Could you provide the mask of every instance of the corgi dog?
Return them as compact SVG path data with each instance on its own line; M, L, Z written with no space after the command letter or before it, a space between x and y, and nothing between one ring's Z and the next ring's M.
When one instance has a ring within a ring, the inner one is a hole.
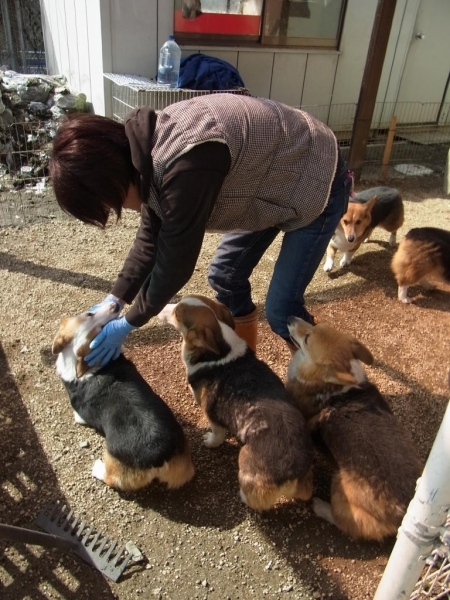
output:
M117 316L118 308L116 303L112 302L100 307L95 313L88 312L62 320L52 346L52 353L57 354L56 369L67 390L77 423L90 426L105 437L106 449L103 460L96 460L91 474L109 486L126 491L137 490L147 485L155 478L166 483L169 488L177 488L188 482L194 475L194 469L184 432L170 409L152 389L140 374L133 363L122 354L102 368L90 368L83 358L90 352L89 344L105 324Z
M338 250L344 253L340 263L341 268L350 265L354 255L363 241L368 241L375 227L381 227L391 233L389 243L392 248L396 245L396 232L402 226L404 219L404 209L402 199L398 190L382 186L369 189L359 193L349 201L347 210L341 219L327 249L327 256L323 270L328 273L332 270L336 253Z
M239 454L239 479L241 500L251 508L258 511L269 509L282 497L308 500L312 494L312 444L301 413L288 396L283 382L264 362L256 358L255 354L235 332L233 317L225 306L204 296L188 295L176 304L167 305L159 315L160 319L173 325L182 335L182 359L186 367L187 378L195 400L201 407L212 429L204 437L204 444L211 449L223 444L228 431L242 444Z
M415 491L416 482L422 471L422 466L409 437L375 385L368 381L361 363L372 364L373 356L365 346L352 336L339 332L323 323L313 326L298 317L290 317L288 323L291 339L298 349L289 363L286 388L303 413L314 439L331 454L335 467L331 485L331 504L314 497L313 509L316 514L333 524L354 539L381 540L396 533Z
M434 279L450 284L450 232L445 230L431 227L412 228L401 241L391 263L391 267L398 285L398 299L404 303L410 303L412 299L408 298L408 287L419 283L427 289L433 289L434 285L429 280Z

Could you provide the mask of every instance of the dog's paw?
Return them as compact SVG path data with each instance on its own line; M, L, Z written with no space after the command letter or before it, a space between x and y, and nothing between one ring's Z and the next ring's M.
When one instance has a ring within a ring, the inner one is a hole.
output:
M240 491L239 493L241 501L247 506L248 506L247 498L246 497L242 489L240 487Z
M327 258L324 265L323 270L325 272L330 272L333 268L334 261L332 259L328 258Z
M345 267L350 265L352 260L352 259L345 256L341 259L340 263L340 267Z
M389 238L389 242L388 242L390 247L395 247L397 242L396 237L396 233L391 233L390 237Z
M95 478L101 480L99 481L103 481L105 480L106 472L106 468L104 463L101 459L97 459L94 463L91 474Z
M403 303L406 304L411 304L412 302L410 298L409 298L407 294L408 290L408 286L399 286L398 291L398 300Z
M75 423L82 425L87 425L86 421L75 411L74 412L74 419Z
M167 304L157 316L160 322L164 323L173 324L173 315L176 304L174 303L170 303L172 304Z
M217 435L213 432L211 431L206 433L203 437L204 445L209 448L214 448L218 447L223 443L225 436L219 435Z
M313 506L313 510L315 514L319 517L324 519L331 523L335 523L332 514L331 506L329 503L322 500L316 497L314 497L312 502Z

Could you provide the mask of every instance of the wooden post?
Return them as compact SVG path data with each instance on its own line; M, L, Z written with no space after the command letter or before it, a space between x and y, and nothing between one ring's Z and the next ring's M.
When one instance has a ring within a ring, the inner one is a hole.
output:
M446 195L450 195L450 148L448 151L446 165L444 176L444 192Z
M389 130L387 138L383 157L381 178L384 182L387 177L389 166L390 158L392 150L395 133L397 122L397 118L394 114L391 118L390 123Z
M396 0L378 0L378 4L369 47L355 118L348 161L349 167L355 174L355 180L359 181L366 150L380 80L390 33L396 5Z

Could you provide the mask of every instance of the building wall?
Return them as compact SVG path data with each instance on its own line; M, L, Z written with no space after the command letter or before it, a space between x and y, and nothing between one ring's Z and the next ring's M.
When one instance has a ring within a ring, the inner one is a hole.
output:
M173 2L168 0L53 0L41 0L48 62L50 73L63 73L74 90L86 92L96 113L110 114L108 82L103 81L102 73L107 72L138 75L153 78L156 74L159 49L172 31L173 17ZM183 46L183 56L199 52L222 58L237 67L250 93L284 102L296 106L324 105L329 107L329 124L333 127L333 118L342 120L342 115L333 116L333 106L347 103L353 106L357 103L378 0L348 0L346 14L339 51L260 48L244 48ZM396 11L377 99L380 102L396 102L421 0L397 0ZM389 119L390 106L386 106L383 114L377 116ZM441 11L450 5L440 0Z

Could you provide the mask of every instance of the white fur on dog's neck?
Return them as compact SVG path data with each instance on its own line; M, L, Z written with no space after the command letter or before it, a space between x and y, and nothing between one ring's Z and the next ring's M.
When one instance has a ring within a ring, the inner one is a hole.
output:
M86 344L87 340L92 338L92 332L97 329L102 327L107 323L117 317L117 304L113 302L103 304L95 313L86 313L90 318L81 323L75 332L72 338L61 351L58 356L56 363L56 370L61 379L66 382L83 379L92 376L99 368L98 364L90 368L80 377L77 376L76 366L79 355L78 350Z
M77 357L73 342L72 342L59 353L56 363L56 369L58 374L64 382L70 382L76 380L82 380L85 378L92 376L96 369L95 367L88 370L83 376L79 378L76 371Z
M348 385L347 390L356 385L360 385L366 382L367 379L366 374L359 360L355 359L351 359L350 363L351 365L351 373L354 377L356 381L355 385L349 386Z
M216 361L208 361L202 362L192 365L189 362L190 353L184 345L182 358L186 366L187 374L189 376L193 374L201 368L209 366L214 367L214 366L227 364L244 355L247 350L247 345L245 341L237 335L231 327L220 321L219 322L224 340L230 345L230 352L224 357Z

